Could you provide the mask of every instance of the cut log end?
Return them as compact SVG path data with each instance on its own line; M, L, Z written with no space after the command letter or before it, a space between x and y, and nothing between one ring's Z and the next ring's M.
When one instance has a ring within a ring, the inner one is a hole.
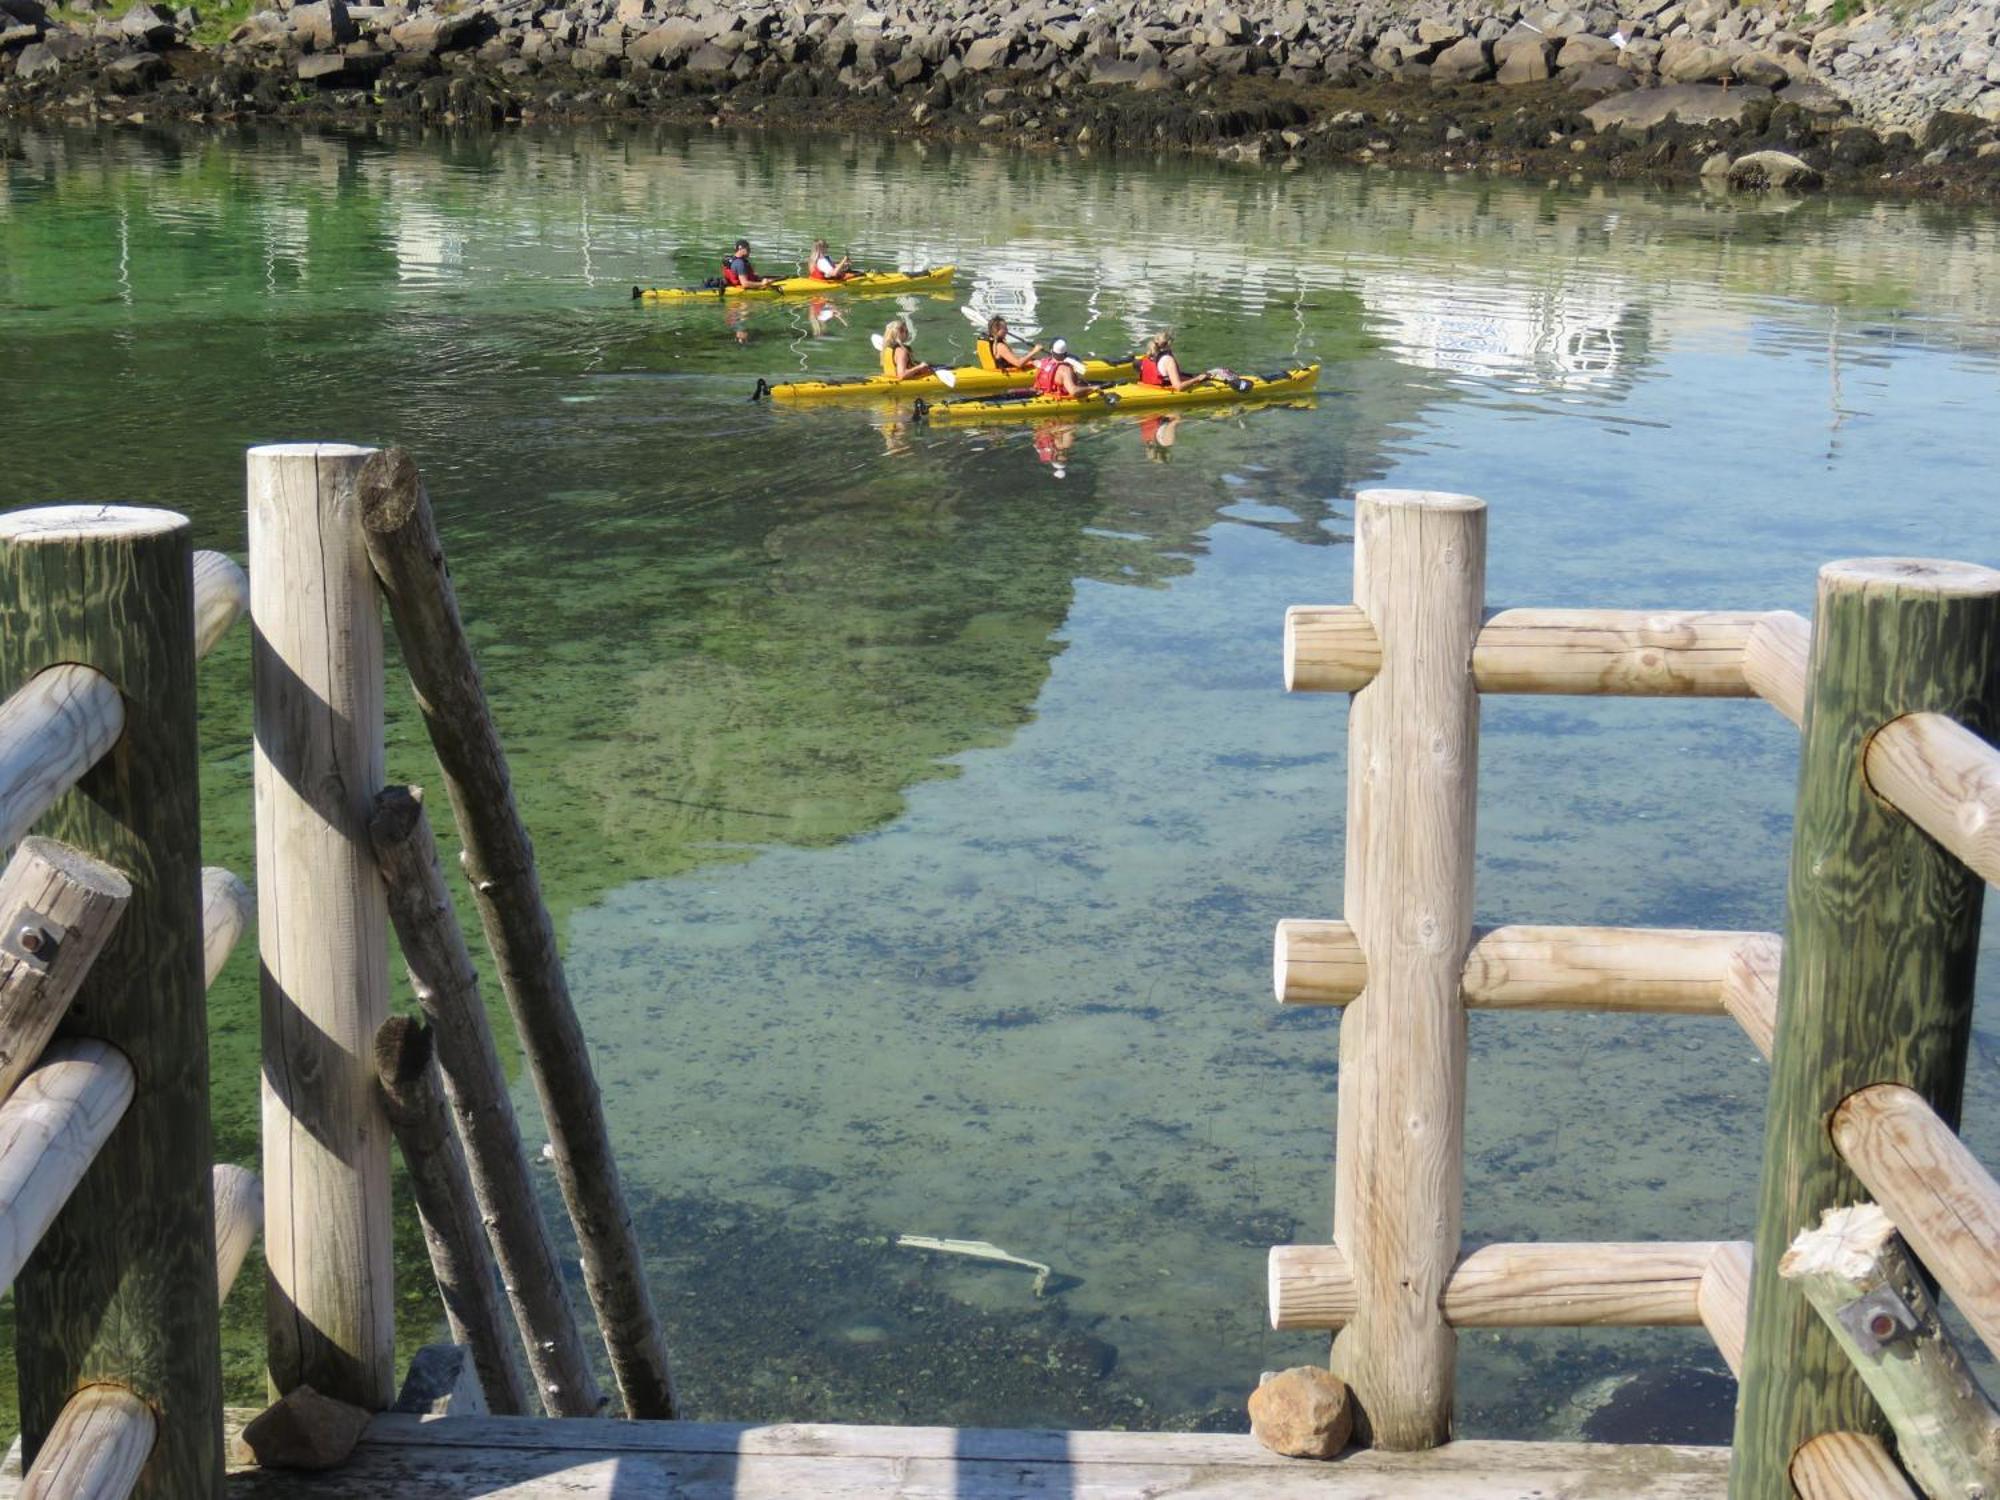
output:
M47 866L76 886L121 905L129 900L132 894L131 884L124 874L109 864L59 841L38 836L28 836L19 845L17 857L29 857Z
M363 467L358 482L358 495L363 526L371 532L394 532L406 525L422 504L424 493L420 471L406 449L393 447L374 454Z
M1786 1280L1815 1275L1834 1275L1845 1281L1858 1283L1872 1278L1880 1264L1884 1247L1896 1236L1896 1228L1884 1211L1870 1202L1825 1210L1818 1228L1800 1232L1780 1262L1779 1275Z
M164 534L191 526L187 518L177 512L149 507L118 505L57 505L16 510L0 517L0 542L57 543L116 535L137 539Z
M434 1050L433 1036L428 1026L414 1017L393 1015L377 1029L374 1047L377 1072L384 1088L392 1091L422 1077L431 1064Z
M1358 491L1357 500L1377 507L1434 511L1484 511L1487 503L1478 497L1457 493L1383 488Z
M1944 597L1980 597L2000 593L2000 571L1971 563L1936 559L1873 557L1832 561L1820 570L1821 588L1841 592L1879 592Z
M423 789L415 786L391 786L384 788L376 794L369 825L370 838L378 857L383 857L386 851L400 846L410 838L424 817Z

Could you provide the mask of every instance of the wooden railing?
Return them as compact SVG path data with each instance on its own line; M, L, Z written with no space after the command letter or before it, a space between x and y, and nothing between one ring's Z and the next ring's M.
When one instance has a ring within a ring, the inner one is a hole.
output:
M16 1294L26 1495L212 1494L220 1483L222 1458L218 1294L235 1276L256 1223L255 1179L235 1167L210 1168L205 990L242 930L248 894L233 874L200 868L192 668L245 608L244 574L223 555L191 552L186 519L167 512L117 507L55 507L0 516L0 681L14 686L0 710L0 847L16 846L0 880L0 1256L0 1282Z
M1273 953L1279 1003L1342 1007L1333 1244L1276 1246L1270 1259L1270 1315L1275 1328L1337 1328L1333 1365L1354 1390L1377 1446L1428 1447L1449 1435L1457 1327L1702 1324L1746 1383L1733 1494L1908 1494L1882 1443L1883 1423L1775 1265L1787 1241L1849 1190L1841 1152L1959 1303L1994 1313L2000 1198L1951 1133L1962 1076L1978 900L1944 865L2000 880L2000 754L1976 732L2000 704L2000 573L1924 562L1833 564L1822 574L1820 617L1844 620L1816 650L1811 625L1790 612L1484 610L1485 506L1464 496L1376 490L1358 497L1354 604L1289 610L1283 664L1291 690L1352 693L1344 918L1280 922ZM1471 925L1479 693L1763 698L1807 733L1786 942L1773 933ZM1776 1066L1757 1240L1660 1244L1461 1244L1465 1011L1474 1008L1730 1015ZM1841 935L1815 931L1800 909L1843 880L1842 895L1873 910ZM1901 827L1863 831L1813 813L1815 783ZM1884 853L1854 889L1844 858L1854 846ZM1850 1023L1887 992L1897 996L1896 1023ZM1847 965L1808 995L1805 974Z

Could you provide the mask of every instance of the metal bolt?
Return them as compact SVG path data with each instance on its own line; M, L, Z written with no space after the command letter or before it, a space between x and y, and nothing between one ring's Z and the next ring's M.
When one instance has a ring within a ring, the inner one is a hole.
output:
M45 945L47 935L39 928L30 926L21 928L16 939L23 951L30 955L39 954Z
M1898 1325L1894 1318L1886 1312L1878 1311L1871 1316L1868 1323L1869 1331L1878 1339L1886 1340L1898 1331Z

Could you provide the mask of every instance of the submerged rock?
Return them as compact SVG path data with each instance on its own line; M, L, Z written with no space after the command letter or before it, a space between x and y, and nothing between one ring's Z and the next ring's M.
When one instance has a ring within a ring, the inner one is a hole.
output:
M1822 186L1823 177L1819 170L1800 158L1782 151L1766 150L1751 153L1733 161L1728 168L1727 179L1729 187L1741 191L1803 192L1815 190Z

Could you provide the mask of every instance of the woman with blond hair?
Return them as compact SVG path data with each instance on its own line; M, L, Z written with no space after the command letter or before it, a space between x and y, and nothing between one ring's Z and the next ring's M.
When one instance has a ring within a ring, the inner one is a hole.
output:
M1135 364L1140 384L1182 391L1211 380L1235 381L1236 377L1226 369L1216 368L1191 376L1184 374L1173 351L1173 334L1162 329L1148 341L1145 351Z
M913 333L907 320L898 316L886 325L881 336L881 366L883 375L899 381L928 376L934 373L934 366L916 360L912 352Z
M824 239L816 239L813 243L808 273L812 279L830 282L843 281L854 274L850 257L843 256L836 262L831 256L828 244Z

